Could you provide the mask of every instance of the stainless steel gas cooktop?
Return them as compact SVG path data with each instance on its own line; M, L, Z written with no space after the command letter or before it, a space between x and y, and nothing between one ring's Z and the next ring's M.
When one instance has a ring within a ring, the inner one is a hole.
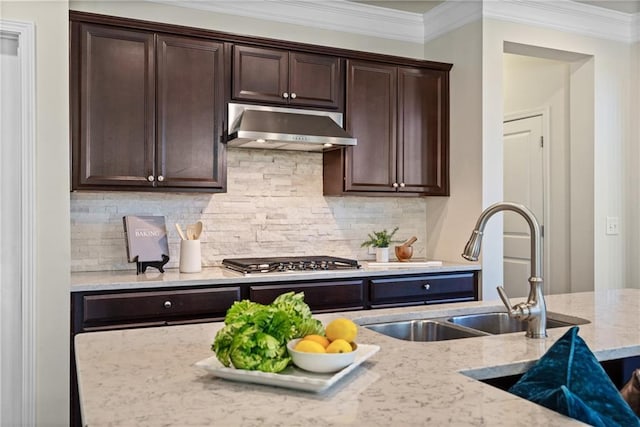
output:
M360 266L357 260L327 256L295 256L291 257L246 258L234 258L223 259L222 264L225 267L245 274L258 273L283 272L308 272L328 270L349 269L358 269Z

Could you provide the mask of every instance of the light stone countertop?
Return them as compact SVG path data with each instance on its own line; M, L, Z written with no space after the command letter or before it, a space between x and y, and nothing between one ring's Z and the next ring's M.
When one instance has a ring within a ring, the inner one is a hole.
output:
M380 351L322 394L223 380L193 365L197 362L212 356L210 345L222 322L78 334L75 338L79 385L84 424L90 426L199 426L203 425L238 426L425 426L482 426L581 425L575 421L474 379L492 378L525 372L568 328L548 329L548 339L538 340L525 338L524 332L437 342L412 342L397 340L360 327L357 342L380 345ZM580 326L579 334L601 361L640 355L640 326L637 321L640 310L640 288L546 296L548 311L588 319L591 323ZM435 317L464 312L504 311L499 301L475 302L316 315L325 323L335 317L351 317L359 324L406 318Z
M417 267L408 262L398 267L371 267L367 261L359 261L362 267L357 269L332 270L307 272L263 273L245 275L222 267L215 267L205 268L199 273L180 273L178 269L166 269L164 273L160 273L157 269L148 268L145 274L136 275L135 270L90 272L77 272L71 274L71 292L137 289L188 286L232 285L244 283L267 282L277 282L299 280L315 280L398 275L471 271L477 271L481 269L479 264L464 262L453 262L443 261L441 266L425 267Z

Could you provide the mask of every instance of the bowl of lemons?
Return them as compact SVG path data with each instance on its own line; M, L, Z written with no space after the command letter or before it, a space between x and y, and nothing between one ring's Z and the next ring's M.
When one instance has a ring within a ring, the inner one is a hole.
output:
M287 349L292 359L293 364L304 370L317 373L330 373L339 371L353 363L356 357L358 349L355 339L357 335L357 325L349 319L339 318L330 322L325 329L325 335L308 335L304 337L292 340L287 345Z

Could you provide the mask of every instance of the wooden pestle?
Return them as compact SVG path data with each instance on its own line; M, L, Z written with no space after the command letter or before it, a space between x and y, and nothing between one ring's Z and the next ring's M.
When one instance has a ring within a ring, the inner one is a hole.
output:
M410 247L417 239L417 237L415 236L413 236L410 238L401 245L401 246L406 247Z

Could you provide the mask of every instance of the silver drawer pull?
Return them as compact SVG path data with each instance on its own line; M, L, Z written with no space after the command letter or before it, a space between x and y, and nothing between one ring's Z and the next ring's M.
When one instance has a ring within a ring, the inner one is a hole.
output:
M430 289L430 285L431 284L427 283L422 286L424 288L422 289L428 290Z
M165 301L164 303L164 307L167 309L171 308L172 306L172 302L170 301Z

